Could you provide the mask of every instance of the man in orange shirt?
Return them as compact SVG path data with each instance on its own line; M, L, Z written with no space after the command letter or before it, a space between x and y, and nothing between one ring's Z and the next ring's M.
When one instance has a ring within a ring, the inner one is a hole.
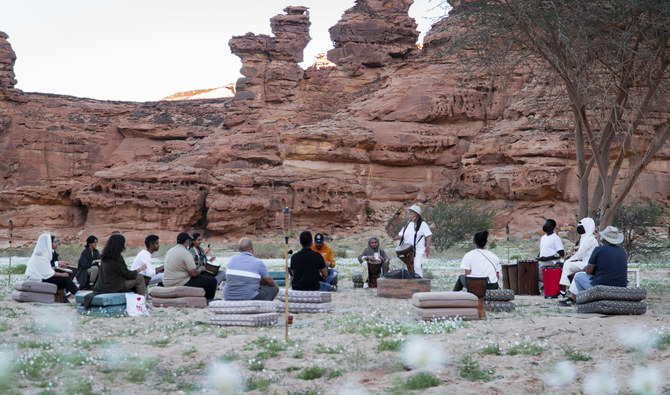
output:
M332 250L324 241L324 237L322 233L317 233L314 238L314 243L311 249L319 253L323 256L326 266L328 274L324 281L329 284L336 286L337 282L338 271L334 269L335 265L334 255Z

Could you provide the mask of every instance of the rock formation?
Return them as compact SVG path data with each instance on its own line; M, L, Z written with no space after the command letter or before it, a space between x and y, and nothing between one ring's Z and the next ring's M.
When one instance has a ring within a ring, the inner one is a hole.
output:
M49 230L66 238L81 240L92 233L101 238L120 230L135 244L151 231L171 243L176 232L194 227L216 238L278 232L281 224L279 213L285 207L291 208L294 229L361 231L363 226L384 223L393 210L403 204L477 196L498 212L498 227L510 221L514 232L535 233L547 215L559 218L562 226L575 221L577 189L569 109L561 105L558 89L545 73L520 68L504 78L482 71L464 70L456 54L436 63L430 57L448 35L448 19L435 25L422 54L414 45L417 34L414 21L406 15L411 1L359 0L330 31L336 46L327 57L338 66L322 62L303 71L297 64L309 39L309 15L306 7L286 7L285 13L272 18L273 36L248 34L231 38L229 45L244 63L234 98L137 103L101 101L48 94L24 93L14 89L13 53L3 33L0 38L0 228L13 218L19 242L32 243L41 231ZM640 178L632 194L667 202L670 198L670 147L666 146ZM668 119L668 109L661 108L648 122Z

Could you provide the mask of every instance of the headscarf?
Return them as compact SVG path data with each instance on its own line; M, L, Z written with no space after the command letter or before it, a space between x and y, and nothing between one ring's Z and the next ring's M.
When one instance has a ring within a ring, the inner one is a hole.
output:
M379 253L380 259L384 262L389 260L385 252L381 247L381 242L377 236L373 236L369 238L367 246L364 250L358 257L359 262L363 262L363 257L368 256L374 256L375 253ZM377 240L378 244L377 250L371 247L371 240Z
M55 273L51 266L52 252L51 234L45 233L40 235L37 242L31 257L28 262L25 274L28 280L39 281L53 277Z
M579 247L577 252L573 256L568 259L568 261L578 261L587 262L589 259L593 250L598 244L597 240L594 235L595 227L595 221L588 217L587 217L580 220L578 224L584 227L585 233L580 236Z

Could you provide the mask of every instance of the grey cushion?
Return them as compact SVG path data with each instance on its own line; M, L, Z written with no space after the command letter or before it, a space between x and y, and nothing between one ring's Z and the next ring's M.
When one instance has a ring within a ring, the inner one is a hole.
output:
M213 314L210 318L210 322L213 324L229 326L260 326L264 325L267 326L276 324L278 319L278 313L260 313L258 314Z
M126 293L108 293L104 294L99 294L93 297L91 304L91 306L100 307L110 306L117 305L126 305ZM80 291L75 296L77 304L83 304L86 293L87 294L91 292Z
M215 314L254 314L270 312L274 312L277 310L275 301L249 300L251 301L214 301L209 304L210 311Z
M464 308L477 307L478 303L478 298L473 294L466 292L417 292L412 295L412 305L417 307L426 308Z
M54 303L55 299L54 294L22 291L14 290L11 296L14 301L21 302L46 303Z
M124 315L126 311L126 307L125 303L122 305L117 305L101 307L91 307L90 309L86 310L82 304L78 304L77 309L78 313L84 315L94 316L111 317L115 317Z
M646 311L646 303L644 302L627 301L617 300L601 300L593 302L577 304L577 313L596 313L610 315L643 315Z
M483 299L486 301L510 301L514 299L514 291L511 289L487 289L486 294Z
M331 303L310 303L288 302L288 308L290 313L326 313L331 311ZM277 301L276 304L277 311L285 311L285 302Z
M167 298L163 298L153 297L151 300L152 305L155 307L181 307L198 308L202 308L207 307L207 301L205 297L189 297Z
M313 291L288 290L288 299L289 303L293 302L300 303L326 303L331 302L331 292ZM280 288L278 293L276 297L278 301L284 301L286 296L285 294L286 290Z
M54 284L45 282L37 281L24 281L15 283L14 289L18 291L23 291L37 293L56 294L57 290L57 286Z
M598 285L589 289L579 292L576 297L577 304L582 304L602 300L638 301L644 300L646 297L646 289L639 287L619 287L600 285Z
M515 310L515 305L513 302L505 301L488 301L484 300L484 307L486 311L497 312L511 312Z
M421 320L428 321L438 319L450 319L459 318L465 320L479 319L478 309L472 307L466 308L467 307L457 308L423 308L415 306L412 306L412 314L414 318Z
M162 298L169 298L192 297L205 297L205 291L203 288L195 287L180 286L170 287L160 287L156 286L149 289L149 295L153 297Z
M357 273L352 276L352 281L355 283L361 283L363 282L362 275L361 273Z

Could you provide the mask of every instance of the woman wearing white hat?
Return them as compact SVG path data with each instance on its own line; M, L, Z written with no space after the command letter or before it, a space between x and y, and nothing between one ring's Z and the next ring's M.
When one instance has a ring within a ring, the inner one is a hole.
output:
M409 243L414 246L414 268L416 273L423 278L422 263L424 256L429 258L430 254L430 246L432 237L432 233L428 225L421 217L421 209L416 203L408 209L410 220L398 234L394 240L400 239L400 244Z

